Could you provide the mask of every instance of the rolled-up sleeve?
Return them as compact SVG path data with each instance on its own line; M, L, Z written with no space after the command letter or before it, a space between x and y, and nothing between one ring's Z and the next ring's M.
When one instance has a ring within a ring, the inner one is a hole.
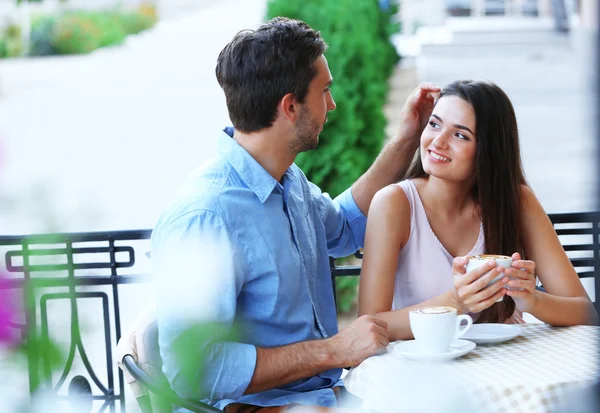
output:
M325 226L329 256L338 257L350 255L356 251L364 245L364 241L366 226L366 217L361 211L357 205L352 195L350 188L345 191L333 200L332 200L328 194L324 193L315 185L311 183L311 192L313 199L317 205L319 215Z
M160 354L163 362L163 371L174 391L183 398L216 401L224 399L237 399L244 394L253 376L256 364L256 348L252 345L231 340L234 335L237 299L245 280L245 262L243 253L235 235L229 231L225 222L213 212L202 210L187 213L158 223L152 235L152 255L157 291L157 306Z

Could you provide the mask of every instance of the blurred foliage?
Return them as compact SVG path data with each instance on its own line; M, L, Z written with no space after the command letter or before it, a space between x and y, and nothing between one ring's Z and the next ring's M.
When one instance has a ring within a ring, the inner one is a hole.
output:
M53 55L58 53L54 45L53 38L53 32L56 18L52 16L39 16L31 20L30 47L29 54L33 56L44 56Z
M72 13L69 13L57 18L55 22L51 41L54 47L59 54L81 54L88 53L100 47L102 33L100 29L87 14Z
M177 361L177 365L181 367L179 374L186 383L204 383L206 360L212 351L213 346L221 343L230 342L244 342L244 335L242 326L238 324L231 326L222 325L221 323L198 323L190 327L181 333L173 343L171 350L176 357ZM202 389L202 395L210 393L208 389Z
M267 18L282 16L302 20L320 32L330 47L325 54L334 80L332 92L338 108L328 115L328 121L320 135L319 145L316 150L302 153L297 157L296 162L311 181L330 194L336 196L352 185L370 166L382 148L385 138L386 121L383 110L389 88L388 79L399 59L395 48L390 41L390 36L400 31L400 25L392 18L398 11L397 3L381 8L377 0L268 0ZM341 312L350 309L355 299L358 281L356 277L344 277L337 281L338 308Z
M296 160L310 180L335 197L349 187L372 163L382 147L385 138L384 131L386 124L383 109L389 87L387 81L399 58L389 39L391 35L399 30L399 24L392 22L392 15L397 12L397 5L386 12L380 9L376 0L270 0L267 9L268 18L283 16L302 20L320 32L330 47L326 54L334 82L332 89L333 97L338 103L337 109L328 115L328 121L321 135L318 149L300 154Z
M357 287L359 283L359 277L349 277L337 277L336 282L336 286L337 308L338 313L344 313L349 312L352 308L354 306L357 294Z
M120 19L118 12L89 12L85 13L79 13L80 16L87 16L94 26L99 29L100 35L98 39L99 45L101 47L106 47L106 46L122 44L126 38L127 34L122 25Z
M139 33L154 26L158 20L156 6L148 3L143 3L136 8L131 9L68 11L58 15L40 15L32 17L30 35L29 56L45 56L59 54L85 54L102 47L122 44L128 35ZM9 26L0 36L0 58L18 56L22 55L25 50L22 43L22 38L19 26ZM18 30L18 35L14 32Z
M137 8L137 13L155 22L158 20L158 16L157 9L155 5L150 3L141 3Z
M24 51L21 38L22 38L22 32L20 26L13 24L9 24L0 34L0 57L15 57L22 56Z
M128 34L136 34L141 32L151 27L155 24L157 20L156 13L142 12L124 12L117 15L119 16L120 23L124 30Z
M24 359L34 359L40 361L39 365L40 369L39 375L43 377L45 373L42 370L42 366L47 365L50 369L52 371L60 370L64 368L67 359L66 354L66 350L50 339L30 334L25 342L15 350L25 356Z
M15 363L28 364L28 360L36 360L39 369L38 376L63 367L66 360L66 352L57 344L46 335L39 334L36 325L31 325L26 334L26 338L21 337L22 328L16 328L22 320L26 319L25 314L35 312L34 304L29 300L23 301L20 289L11 288L8 275L0 273L0 347L11 351L15 357L11 357ZM49 369L44 371L42 368Z

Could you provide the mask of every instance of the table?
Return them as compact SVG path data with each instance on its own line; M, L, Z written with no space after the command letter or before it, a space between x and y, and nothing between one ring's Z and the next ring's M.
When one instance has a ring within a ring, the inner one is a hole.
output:
M399 342L390 343L385 354L371 357L350 371L344 379L347 390L363 399L363 410L370 412L471 412L539 412L554 411L569 394L597 383L600 377L598 363L600 328L591 326L555 327L544 324L524 324L522 335L508 342L496 344L479 345L469 354L446 363L421 363L404 358L392 350Z

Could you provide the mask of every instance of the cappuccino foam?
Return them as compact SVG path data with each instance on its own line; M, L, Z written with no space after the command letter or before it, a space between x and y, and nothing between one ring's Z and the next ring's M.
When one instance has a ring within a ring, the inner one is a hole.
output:
M511 257L502 255L484 254L482 255L475 255L470 257L471 260L492 260L490 259L499 260L511 260Z
M451 313L456 312L455 308L443 306L437 306L435 307L424 307L412 310L411 311L412 313L422 315L437 315Z

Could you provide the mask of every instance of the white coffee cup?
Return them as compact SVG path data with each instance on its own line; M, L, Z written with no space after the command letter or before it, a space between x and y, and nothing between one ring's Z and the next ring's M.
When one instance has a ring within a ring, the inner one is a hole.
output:
M410 326L416 341L421 352L425 354L438 354L447 352L452 341L464 335L471 327L473 323L473 319L468 315L457 315L457 311L454 307L439 306L434 307L425 307L414 309L409 312L409 318ZM461 321L466 320L467 324L461 328Z
M511 268L512 264L512 258L508 256L488 254L481 255L477 255L470 257L469 261L466 268L467 273L486 264L491 260L495 260L496 266L501 266L505 268ZM501 273L491 281L486 287L486 288L491 285L503 278L505 274ZM497 302L503 301L503 297L500 297Z

